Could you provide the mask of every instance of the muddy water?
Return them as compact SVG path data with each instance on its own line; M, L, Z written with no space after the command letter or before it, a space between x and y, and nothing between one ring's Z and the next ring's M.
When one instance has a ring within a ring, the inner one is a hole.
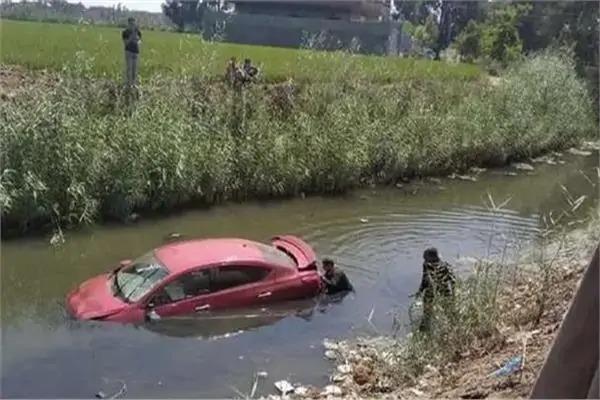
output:
M564 157L566 165L537 165L535 171L507 177L502 170L483 173L477 182L452 181L413 183L401 188L374 188L339 197L219 206L209 210L183 213L166 219L145 220L133 226L99 227L67 235L66 245L53 249L43 239L2 242L2 397L90 397L100 390L110 395L126 383L129 397L235 397L235 389L249 393L255 371L268 371L269 377L260 384L259 393L272 392L274 380L284 379L314 384L325 384L330 365L322 356L321 341L326 337L347 337L391 330L391 309L406 317L407 298L418 286L421 270L420 257L425 246L436 245L444 256L461 269L466 257L496 257L507 249L513 252L535 240L541 226L541 215L562 210L568 206L561 184L575 197L588 196L578 212L581 216L597 205L596 190L587 180L597 181L597 157ZM136 256L161 243L165 235L174 231L190 237L234 236L263 240L280 233L298 234L314 246L321 256L332 256L345 268L357 291L339 303L308 302L280 305L262 313L246 310L199 319L185 318L142 327L72 322L65 317L61 302L66 292L79 282L106 269L117 260ZM488 192L497 205L511 198L501 211L489 208Z

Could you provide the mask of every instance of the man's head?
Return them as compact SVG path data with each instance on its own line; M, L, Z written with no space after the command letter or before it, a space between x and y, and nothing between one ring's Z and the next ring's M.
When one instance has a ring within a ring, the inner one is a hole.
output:
M335 265L333 260L329 258L324 258L322 262L323 268L326 273L329 273L333 271Z
M431 262L431 263L440 261L439 255L437 249L433 247L426 249L423 254L423 259L424 257L425 262Z
M248 58L247 57L244 61L245 66L246 65L250 65L251 64L251 60Z
M134 27L135 25L135 18L133 17L129 17L128 20L128 24L130 27Z

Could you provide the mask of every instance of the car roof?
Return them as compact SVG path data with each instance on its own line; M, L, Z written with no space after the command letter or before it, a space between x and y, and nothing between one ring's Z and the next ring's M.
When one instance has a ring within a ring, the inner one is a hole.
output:
M191 240L178 242L165 245L155 249L155 256L169 269L170 273L179 273L193 268L218 264L236 262L245 263L266 262L265 257L260 248L264 244L242 239L206 239L202 240Z

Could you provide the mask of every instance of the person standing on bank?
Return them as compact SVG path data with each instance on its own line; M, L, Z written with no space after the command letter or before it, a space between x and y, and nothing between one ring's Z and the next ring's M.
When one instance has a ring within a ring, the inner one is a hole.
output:
M345 292L353 291L354 289L346 275L342 270L336 267L333 260L328 258L324 258L322 262L324 273L321 278L324 285L326 294L330 295Z
M135 18L131 17L128 20L128 27L122 31L122 39L124 44L125 56L125 63L126 67L125 72L125 82L127 86L135 86L137 83L138 61L139 55L139 51L142 35L136 24Z
M438 253L437 249L432 247L425 250L423 254L424 261L422 278L420 286L417 292L410 297L417 297L422 296L423 302L423 316L421 321L420 330L425 331L429 330L433 313L434 299L449 299L454 295L455 281L455 276L449 263L441 260Z

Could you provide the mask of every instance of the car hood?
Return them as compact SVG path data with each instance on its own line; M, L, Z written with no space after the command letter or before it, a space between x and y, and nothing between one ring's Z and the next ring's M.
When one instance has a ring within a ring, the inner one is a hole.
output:
M116 313L122 310L126 307L126 303L114 296L111 289L110 274L102 274L86 281L68 295L67 300L68 307L73 316L79 319L92 319L105 317Z

